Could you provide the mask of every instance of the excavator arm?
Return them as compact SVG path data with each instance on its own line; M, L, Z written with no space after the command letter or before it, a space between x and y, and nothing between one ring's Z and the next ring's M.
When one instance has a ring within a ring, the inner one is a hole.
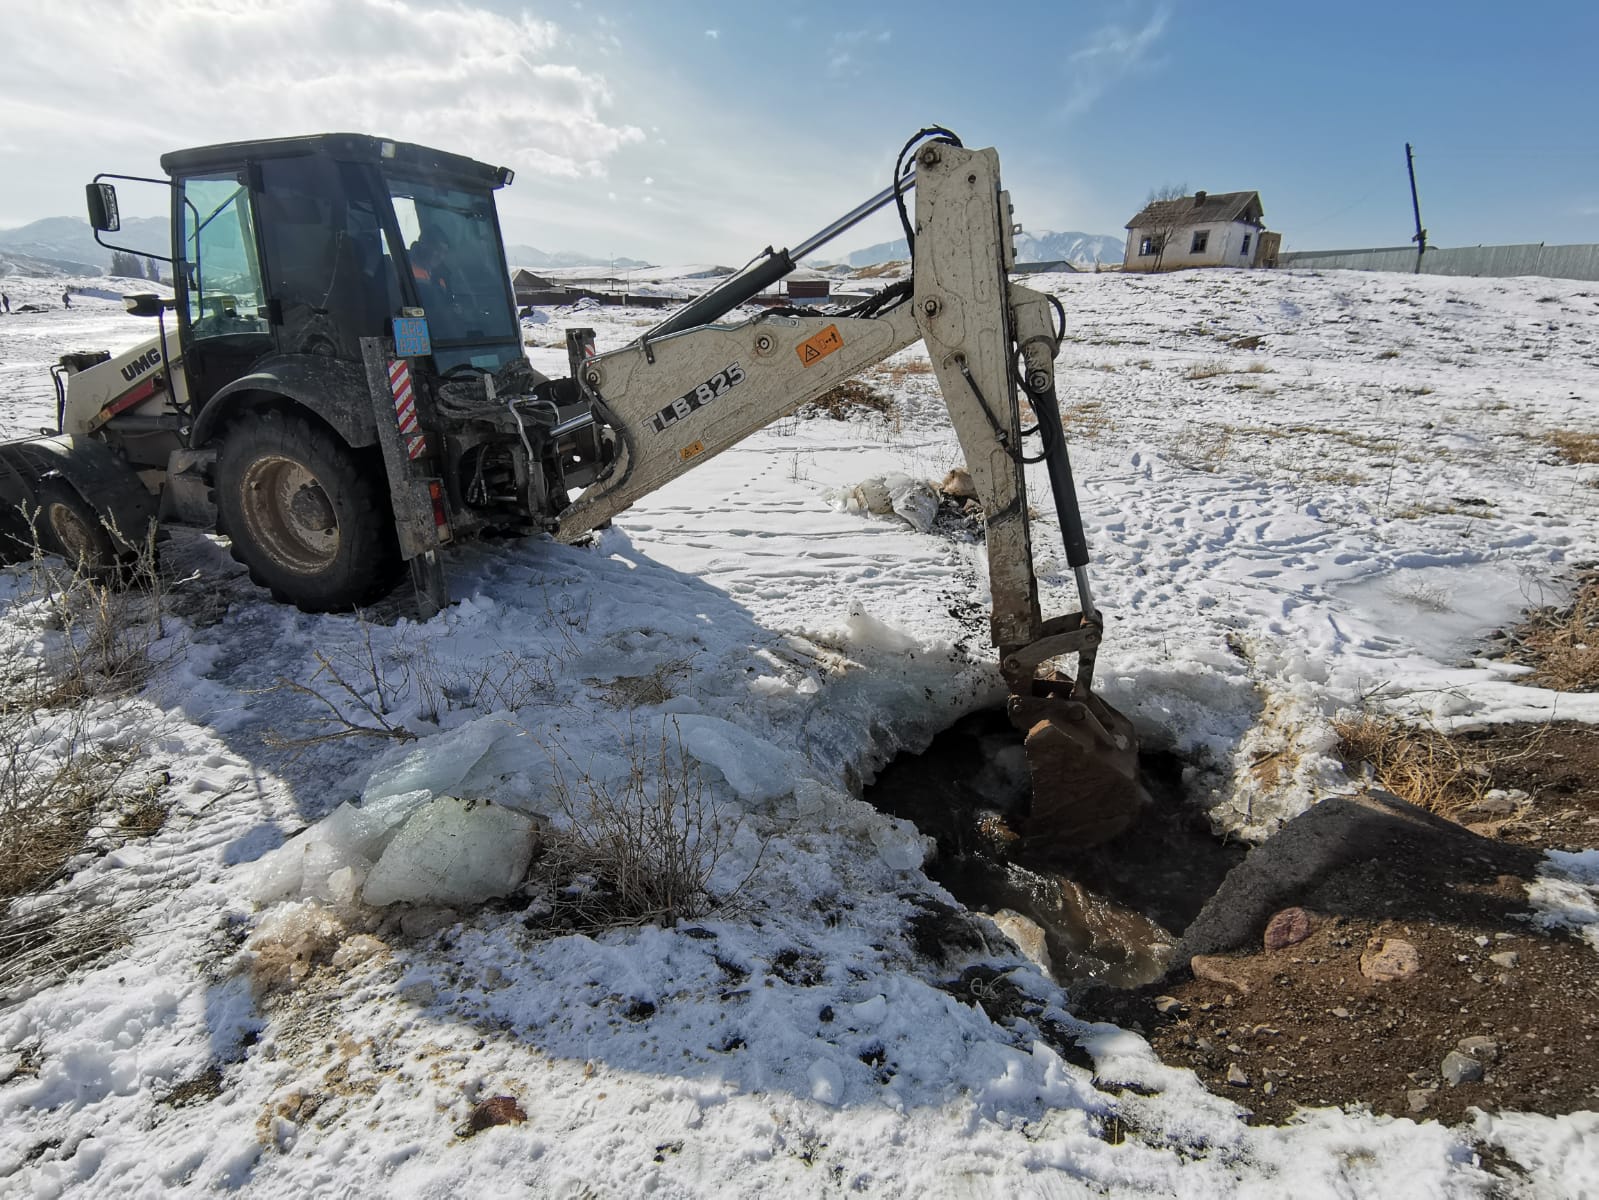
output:
M1053 319L1060 310L1052 298L1008 282L1014 262L1009 197L1000 187L998 156L993 149L968 150L941 129L916 152L912 285L883 300L872 315L763 315L735 324L667 322L629 346L576 363L578 383L619 441L613 465L558 517L556 536L570 541L663 485L919 339L927 349L985 517L992 606L991 633L1010 692L1010 717L1025 736L1035 796L1022 848L1042 854L1103 842L1130 825L1138 810L1136 743L1131 723L1092 692L1093 663L1103 626L1087 581L1087 551L1055 396L1053 367L1061 332ZM1029 461L1046 461L1069 562L1076 576L1081 610L1045 619L1040 610L1024 470ZM1049 668L1051 661L1076 653L1075 677ZM1024 430L1020 395L1024 394L1036 424ZM1028 456L1031 436L1038 436L1042 452ZM792 269L792 259L783 251L774 257ZM909 184L899 175L896 200Z

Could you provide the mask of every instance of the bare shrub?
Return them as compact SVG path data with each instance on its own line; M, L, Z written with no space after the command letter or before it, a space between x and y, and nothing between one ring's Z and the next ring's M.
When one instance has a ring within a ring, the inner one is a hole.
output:
M1376 782L1388 791L1417 806L1452 820L1480 801L1491 785L1491 768L1500 760L1477 743L1457 741L1429 728L1413 726L1391 717L1367 713L1334 721L1333 726L1340 739L1337 751L1347 766L1369 768Z
M356 648L329 654L319 649L312 652L318 665L307 684L283 676L267 692L290 691L312 699L318 707L311 720L319 732L301 736L287 736L273 730L265 740L275 747L302 748L314 744L359 737L374 737L405 741L414 740L418 735L392 718L401 699L409 693L412 680L411 663L401 658L392 673L373 645L371 625L357 617L363 640Z
M564 828L551 831L535 870L551 882L550 917L555 926L591 930L649 924L670 925L705 914L713 904L707 885L725 848L718 807L706 797L699 768L683 751L675 726L665 726L657 743L631 733L627 740L630 767L627 779L617 788L590 776L565 752L552 753L553 795L566 820Z

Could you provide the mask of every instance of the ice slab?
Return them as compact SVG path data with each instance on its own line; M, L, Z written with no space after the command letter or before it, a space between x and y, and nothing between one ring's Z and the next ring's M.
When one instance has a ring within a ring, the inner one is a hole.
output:
M401 902L468 906L510 893L521 883L531 857L536 836L534 822L520 813L486 802L444 796L418 808L399 829L367 876L361 898L370 905L381 906Z

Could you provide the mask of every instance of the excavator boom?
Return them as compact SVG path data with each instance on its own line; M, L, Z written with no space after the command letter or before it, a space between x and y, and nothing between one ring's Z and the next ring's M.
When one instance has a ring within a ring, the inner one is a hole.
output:
M1034 854L1095 844L1122 832L1138 812L1137 746L1131 722L1092 692L1093 665L1103 626L1088 583L1086 543L1055 395L1053 366L1061 335L1052 298L1009 282L1014 257L1009 197L1000 187L998 155L991 149L969 150L941 129L916 153L912 281L873 313L820 315L766 314L735 324L691 323L717 311L706 299L686 318L673 318L624 348L575 362L578 383L618 439L616 460L558 519L557 536L570 541L663 485L862 371L919 340L926 346L984 514L992 606L991 632L1011 694L1010 719L1026 737L1035 801L1022 844ZM1045 461L1081 609L1046 619L1040 609L1024 469L1028 461ZM792 256L781 251L750 275L764 281L792 268ZM1076 676L1050 669L1050 662L1076 653ZM1021 393L1037 420L1032 430L1022 427ZM1026 455L1023 442L1037 434L1042 452Z

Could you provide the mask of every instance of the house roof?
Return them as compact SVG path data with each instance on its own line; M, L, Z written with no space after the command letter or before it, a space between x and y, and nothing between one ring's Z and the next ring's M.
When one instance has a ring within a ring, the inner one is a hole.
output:
M1203 191L1177 199L1153 201L1130 220L1124 228L1164 228L1238 221L1259 225L1263 218L1263 210L1258 192L1246 191L1223 193L1207 193Z
M549 280L523 267L517 267L512 270L511 278L513 286L532 287L550 289L558 286Z

